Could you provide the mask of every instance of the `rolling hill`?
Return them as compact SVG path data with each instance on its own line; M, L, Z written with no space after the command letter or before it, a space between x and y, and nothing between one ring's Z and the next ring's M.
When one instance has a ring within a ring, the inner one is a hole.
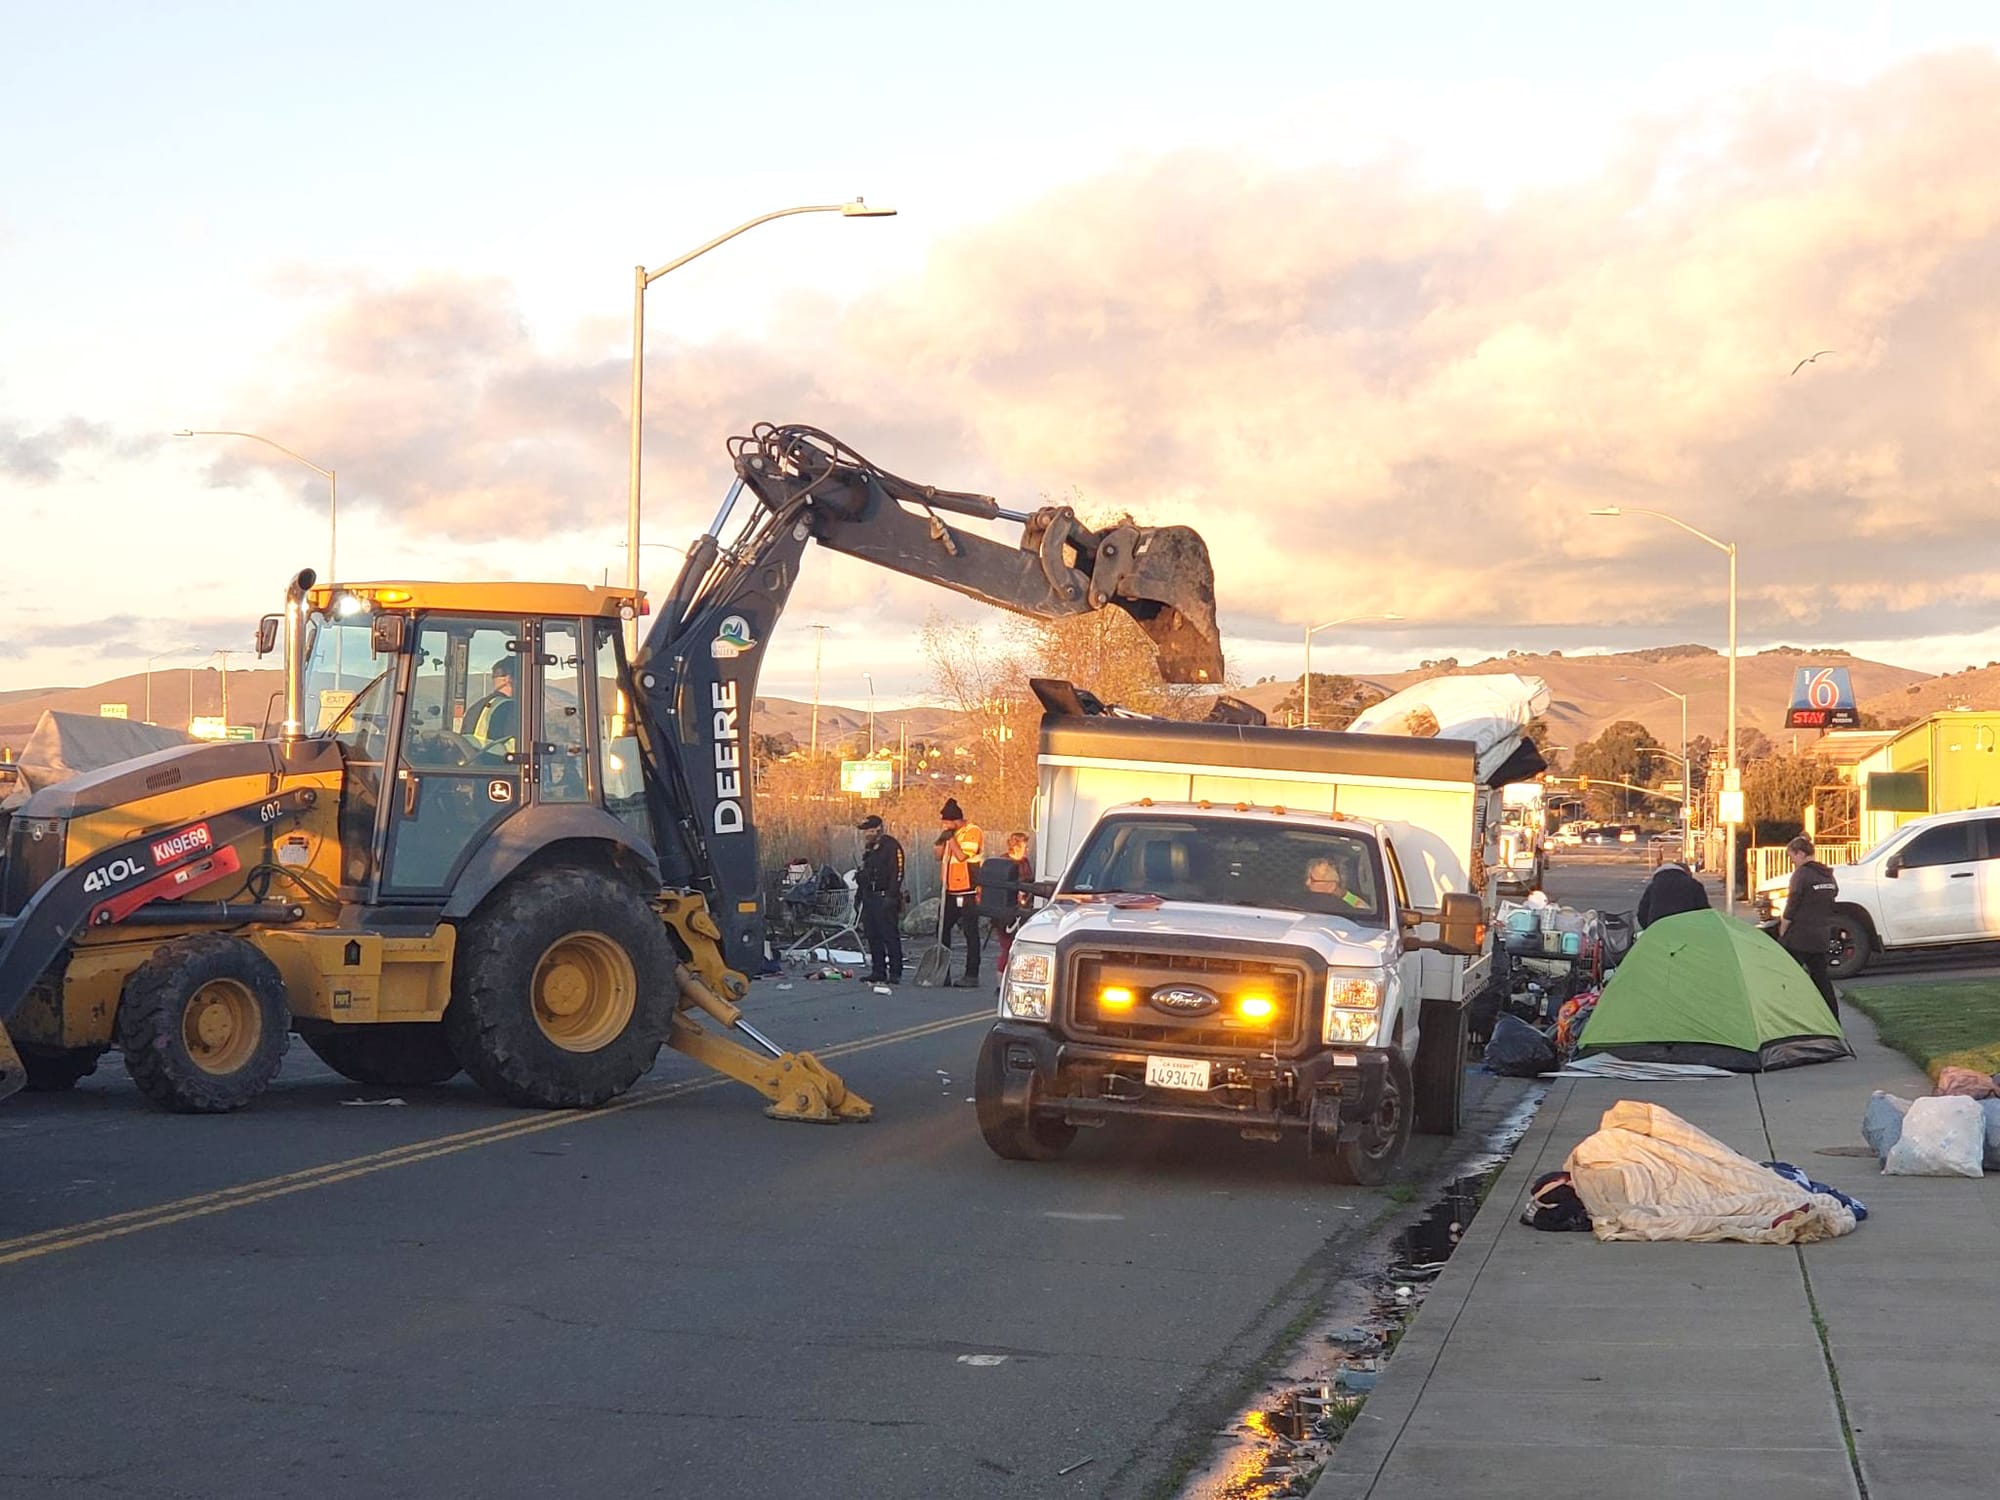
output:
M133 721L148 717L148 673L113 678L91 686L24 689L0 694L0 747L17 754L45 710L95 716L108 704L122 704ZM150 674L150 700L153 722L184 729L192 716L222 715L223 677L217 669L162 668ZM262 726L268 721L274 730L280 713L275 699L283 690L283 672L272 670L241 670L228 673L229 716L232 723ZM811 740L812 705L783 698L759 697L753 710L755 730L760 735L789 736L802 747ZM947 735L957 715L942 709L879 710L874 717L878 744L893 745L904 725L912 739ZM818 720L823 749L868 735L868 714L862 710L822 704Z
M1682 706L1666 689L1687 695L1687 734L1721 739L1727 712L1727 657L1708 647L1674 646L1602 655L1529 654L1458 665L1454 670L1465 673L1515 673L1540 677L1549 682L1551 741L1560 746L1582 745L1615 720L1637 720L1665 744L1679 742ZM1969 683L1967 673L1947 679L1838 652L1776 648L1738 658L1739 724L1785 744L1790 734L1783 727L1794 670L1806 665L1840 665L1850 669L1857 702L1867 711L1898 719L1930 711L1915 706L1934 682ZM1295 681L1257 685L1239 695L1269 712L1296 687ZM1440 673L1433 669L1366 675L1364 680L1392 692ZM2000 707L2000 670L1995 670L1980 705ZM1316 653L1315 669L1338 673L1338 659L1331 653Z
M1665 688L1688 695L1687 733L1721 738L1726 709L1727 659L1710 648L1683 645L1603 655L1567 656L1552 653L1490 658L1447 670L1541 676L1550 684L1552 703L1548 715L1554 745L1577 746L1619 719L1637 720L1667 745L1677 743L1681 728L1681 705ZM1838 652L1774 648L1739 659L1739 721L1784 745L1791 736L1782 728L1794 670L1803 665L1848 666L1861 709L1889 726L1953 707L2000 708L2000 664L1939 677ZM89 686L16 690L0 694L0 746L17 752L45 708L94 716L104 704L123 703L134 720L146 716L147 676L137 673ZM221 713L222 674L215 669L165 668L150 674L155 721L179 727L195 716ZM947 709L879 709L874 718L878 745L894 744L903 726L911 737L952 740L959 716ZM282 690L282 672L264 670L229 673L230 719L260 725L274 696ZM759 697L754 708L756 732L806 745L811 737L812 705L784 698ZM818 713L822 749L867 737L867 711L823 704ZM1297 687L1296 678L1237 689L1237 695L1269 713ZM1440 673L1436 666L1361 678L1388 693ZM1337 655L1322 651L1315 662L1321 671L1340 672Z

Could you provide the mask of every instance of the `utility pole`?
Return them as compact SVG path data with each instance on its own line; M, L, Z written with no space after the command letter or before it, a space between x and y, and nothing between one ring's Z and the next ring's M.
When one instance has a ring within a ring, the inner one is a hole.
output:
M907 788L907 715L899 721L898 784L899 793Z
M824 634L828 625L815 623L810 628L816 633L813 682L812 719L810 735L810 754L816 758L818 746L820 707L821 663Z
M873 758L876 748L874 692L872 673L863 673L868 687L868 719L869 757Z

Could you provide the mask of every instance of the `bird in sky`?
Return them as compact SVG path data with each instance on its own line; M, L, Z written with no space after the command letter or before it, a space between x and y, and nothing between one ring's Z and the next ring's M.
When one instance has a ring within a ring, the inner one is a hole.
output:
M1799 361L1790 374L1794 377L1806 364L1815 362L1822 355L1837 352L1829 349L1818 351L1806 358Z

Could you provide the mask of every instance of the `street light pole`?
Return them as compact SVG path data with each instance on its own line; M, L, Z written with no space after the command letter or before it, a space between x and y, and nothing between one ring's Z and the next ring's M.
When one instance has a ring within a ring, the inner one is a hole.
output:
M1589 515L1616 518L1628 513L1648 515L1673 525L1725 553L1728 558L1728 630L1727 749L1725 790L1740 789L1737 747L1738 601L1737 573L1738 551L1736 543L1723 541L1667 513L1649 508L1608 506L1591 509ZM1735 910L1738 823L1731 820L1726 822L1725 910L1733 917Z
M824 624L813 624L810 628L816 633L813 684L812 719L809 752L816 759L819 733L821 670L821 656L825 631L830 627Z
M1390 613L1353 615L1307 627L1304 632L1304 651L1305 667L1301 719L1302 727L1311 729L1311 641L1314 634L1340 625L1374 621L1399 621L1405 618L1398 613Z
M875 692L871 673L863 672L868 688L868 715L869 755L872 759L875 753L876 746L875 723Z
M232 430L198 430L182 429L175 432L176 437L215 436L234 436L261 443L282 453L326 478L329 485L329 546L327 582L332 583L337 577L337 479L335 470L322 467L287 447L259 434Z
M838 213L847 218L889 217L897 214L893 208L868 207L859 196L850 203L791 207L755 217L650 272L644 265L634 266L627 535L628 557L628 585L636 597L639 587L640 516L643 391L644 310L646 290L653 282L750 229L779 218L812 213ZM636 642L636 619L627 628Z
M1674 697L1679 701L1681 711L1680 758L1682 769L1683 809L1682 814L1683 858L1689 857L1692 835L1692 803L1691 768L1688 753L1688 696L1651 679L1635 679L1621 675L1617 680L1643 682L1659 691Z

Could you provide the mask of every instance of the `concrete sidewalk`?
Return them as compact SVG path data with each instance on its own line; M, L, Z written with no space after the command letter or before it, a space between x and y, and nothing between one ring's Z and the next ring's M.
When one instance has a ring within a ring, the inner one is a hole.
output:
M1995 1491L1992 1421L2000 1412L1991 1351L2000 1345L2000 1300L1994 1296L2000 1181L1880 1176L1873 1157L1824 1154L1861 1146L1860 1120L1871 1089L1926 1094L1929 1080L1905 1058L1880 1046L1869 1020L1848 1006L1844 1016L1857 1059L1763 1075L1660 1085L1560 1079L1310 1495L1316 1500L1577 1495L1817 1497L1986 1497ZM1784 1159L1865 1201L1871 1217L1846 1238L1801 1248L1723 1244L1599 1243L1592 1235L1539 1233L1517 1222L1531 1182L1562 1161L1619 1098L1654 1100L1755 1160Z

